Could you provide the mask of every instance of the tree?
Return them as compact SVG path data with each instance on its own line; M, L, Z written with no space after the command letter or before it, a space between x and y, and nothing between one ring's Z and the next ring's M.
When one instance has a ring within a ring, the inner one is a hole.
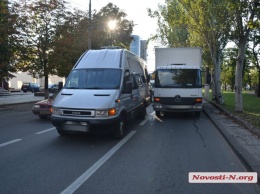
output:
M10 11L12 8L7 0L0 0L0 82L5 81L3 80L8 80L9 76L9 72L15 72L16 70L14 65L13 64L13 57L15 50L15 36L16 32L14 28L14 26L16 19L16 14L12 14Z
M157 18L158 27L157 31L158 33L150 38L150 40L160 40L161 44L170 47L183 47L190 46L188 38L189 38L188 26L187 25L183 16L183 12L184 12L183 8L177 1L173 1L169 2L168 0L167 5L159 5L157 11L153 11L150 9L148 9L148 13L150 17L155 18Z
M246 47L247 42L248 44L248 39L250 34L257 24L260 18L259 17L259 0L246 1L230 0L228 1L230 2L226 5L229 7L229 10L234 16L233 22L230 21L231 29L233 29L231 39L232 40L238 45L238 50L236 66L235 90L235 110L238 112L242 112L243 110L242 91L242 77L244 66L245 53Z
M49 66L53 69L55 74L61 77L67 77L72 68L75 64L80 56L86 51L87 47L87 35L88 37L87 24L88 20L86 18L86 14L79 10L74 10L74 12L67 15L66 20L63 25L59 26L57 29L57 33L52 45L54 49L50 52L49 61Z
M235 81L235 73L236 61L237 49L235 48L226 48L224 52L225 58L223 60L223 67L222 65L223 70L221 76L222 79L224 84L228 84L231 88L232 93L234 91Z
M126 19L127 15L126 13L121 10L120 9L120 8L115 5L111 3L108 3L105 7L101 8L101 10L93 15L92 23L94 24L92 27L92 31L94 31L93 37L93 41L92 41L94 50L95 49L97 49L103 46L119 46L123 48L129 49L130 48L130 44L132 40L131 36L130 36L133 30L134 22ZM116 22L116 24L115 29L109 29L108 25L109 24L107 23L112 20Z
M65 21L66 11L66 2L62 0L43 0L29 1L23 0L25 1L20 1L17 5L17 13L19 13L19 22L17 28L20 34L19 35L20 45L21 49L17 54L17 66L20 70L24 71L28 71L33 77L44 77L45 81L44 90L45 88L45 98L48 98L48 80L49 74L54 74L55 72L49 65L49 54L53 49L52 45L53 41L56 36L57 27L61 25Z
M66 22L58 28L58 33L53 44L53 50L50 56L50 64L52 68L56 70L56 74L67 77L70 71L77 61L80 56L87 50L87 41L88 33L87 29L88 23L88 15L78 10L76 10L68 16ZM131 41L131 37L130 36L133 30L133 22L126 19L127 15L116 6L110 3L104 7L98 12L94 11L92 21L91 23L93 24L91 28L92 32L92 49L99 49L103 46L107 46L111 45L112 41L114 46L118 46L129 49ZM113 32L109 32L108 24L109 20L115 20L117 24ZM113 33L113 37L111 37L111 33Z
M258 26L257 28L253 30L252 35L250 41L251 39L252 47L251 49L252 53L252 63L255 67L257 69L258 75L258 82L256 82L257 87L257 97L260 97L260 61L259 63L260 57L260 35L259 28L260 30L260 25L258 22ZM259 12L258 14L260 14Z

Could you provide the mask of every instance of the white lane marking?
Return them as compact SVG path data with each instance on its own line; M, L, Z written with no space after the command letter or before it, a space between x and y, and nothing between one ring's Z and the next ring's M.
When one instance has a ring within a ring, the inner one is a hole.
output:
M147 121L147 117L146 119L142 121L139 125L143 126L148 120Z
M85 172L76 180L64 190L61 194L71 194L75 192L81 185L91 177L91 175L95 173L110 157L122 146L137 132L135 131L131 131L127 136L118 143L102 157L91 167Z
M148 115L145 120L142 121L139 125L143 126L151 117L151 116L155 115L155 111L154 111Z
M40 134L51 131L52 130L57 129L54 127L52 128L50 128L36 133L35 134L39 135Z
M23 140L21 139L16 139L11 141L10 141L0 144L0 147L3 147L10 144Z

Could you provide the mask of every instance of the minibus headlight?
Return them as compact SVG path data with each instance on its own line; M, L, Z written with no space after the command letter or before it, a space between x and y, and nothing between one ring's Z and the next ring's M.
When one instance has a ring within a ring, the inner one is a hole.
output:
M112 109L104 110L96 110L96 116L98 117L102 117L115 116L116 114L116 108L110 108Z
M106 110L96 110L96 116L99 117L107 117L108 115L108 111Z
M61 109L57 108L52 107L51 110L52 115L59 115L60 114L60 110Z

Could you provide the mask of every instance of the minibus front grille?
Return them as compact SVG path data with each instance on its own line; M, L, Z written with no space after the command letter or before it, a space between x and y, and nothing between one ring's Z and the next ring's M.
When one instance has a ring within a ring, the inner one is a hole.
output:
M62 115L67 116L83 117L94 117L95 115L95 111L93 110L79 110L71 109L73 110L69 109L63 109L61 112Z

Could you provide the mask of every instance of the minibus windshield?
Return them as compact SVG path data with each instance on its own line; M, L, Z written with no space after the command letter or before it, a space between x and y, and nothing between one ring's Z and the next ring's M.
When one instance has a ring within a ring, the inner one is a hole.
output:
M64 88L69 89L117 89L120 87L121 75L122 71L119 69L74 69L69 75L66 81Z
M200 88L202 87L201 80L201 73L200 69L159 69L156 71L155 78L155 87L166 88Z

